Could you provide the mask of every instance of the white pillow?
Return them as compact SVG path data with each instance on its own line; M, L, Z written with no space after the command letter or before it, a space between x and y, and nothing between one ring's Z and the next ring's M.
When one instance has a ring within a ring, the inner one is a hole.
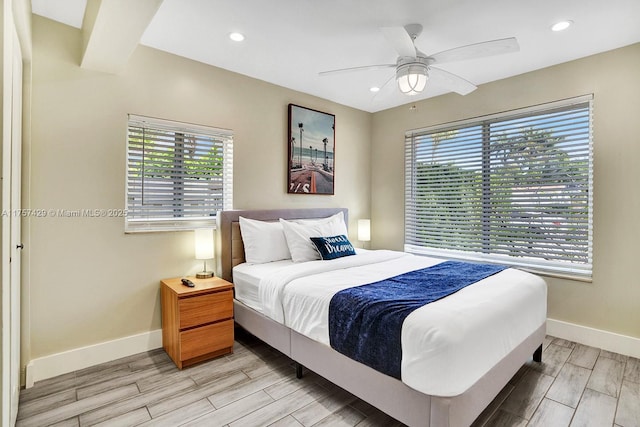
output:
M284 233L291 257L294 262L303 262L321 259L320 255L310 239L312 237L326 237L340 235L347 235L347 229L344 220L344 216L342 212L327 218L307 220L286 220L281 218L280 221L283 227Z
M341 232L345 235L347 234L347 229L345 224L343 212L339 212L329 217L323 218L302 219L292 220L289 221L293 222L306 225L313 225L326 226L331 227L328 229L335 230Z
M283 230L283 226L278 222L270 222L248 219L240 216L239 221L245 252L245 262L252 264L259 264L288 259L292 259Z

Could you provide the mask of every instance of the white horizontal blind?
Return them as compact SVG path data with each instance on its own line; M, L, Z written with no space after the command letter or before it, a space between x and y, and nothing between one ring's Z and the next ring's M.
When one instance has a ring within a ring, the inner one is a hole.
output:
M232 193L233 135L231 131L169 121L138 116L129 115L128 128L127 161L127 215L125 232L142 231L183 230L207 226L215 227L216 211L232 208Z
M405 250L417 253L514 265L545 273L552 273L590 279L592 266L592 162L591 96L405 133Z

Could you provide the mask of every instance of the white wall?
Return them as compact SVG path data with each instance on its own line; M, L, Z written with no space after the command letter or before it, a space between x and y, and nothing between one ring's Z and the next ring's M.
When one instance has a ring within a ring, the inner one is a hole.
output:
M112 75L80 69L81 31L34 15L33 118L29 207L36 209L124 208L127 113L131 113L234 130L234 207L238 209L300 207L347 207L350 211L351 230L355 239L355 220L369 215L369 196L371 115L311 96L141 46L134 53L122 75ZM159 279L197 272L202 267L193 257L193 233L173 232L125 235L123 218L44 218L30 217L30 282L24 285L30 288L31 358L38 358L68 350L160 329ZM336 115L336 188L333 196L287 194L287 103L293 103Z

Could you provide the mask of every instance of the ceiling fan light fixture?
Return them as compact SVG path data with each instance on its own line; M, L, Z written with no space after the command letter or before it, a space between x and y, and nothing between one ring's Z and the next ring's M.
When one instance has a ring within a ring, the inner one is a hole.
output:
M415 95L420 93L425 89L428 78L428 67L426 64L419 62L411 62L413 63L404 64L397 67L396 74L396 78L398 86L401 92L407 95Z

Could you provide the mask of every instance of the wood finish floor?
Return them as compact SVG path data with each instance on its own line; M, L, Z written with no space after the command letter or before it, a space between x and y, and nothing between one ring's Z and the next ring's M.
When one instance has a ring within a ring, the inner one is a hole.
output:
M179 426L397 426L401 424L315 374L306 370L303 380L296 379L291 360L243 331L237 329L234 353L179 371L161 348L38 382L35 386L21 391L17 426L132 426L136 425ZM640 360L550 337L545 339L542 365L532 362L525 364L476 422L474 426L640 426Z

